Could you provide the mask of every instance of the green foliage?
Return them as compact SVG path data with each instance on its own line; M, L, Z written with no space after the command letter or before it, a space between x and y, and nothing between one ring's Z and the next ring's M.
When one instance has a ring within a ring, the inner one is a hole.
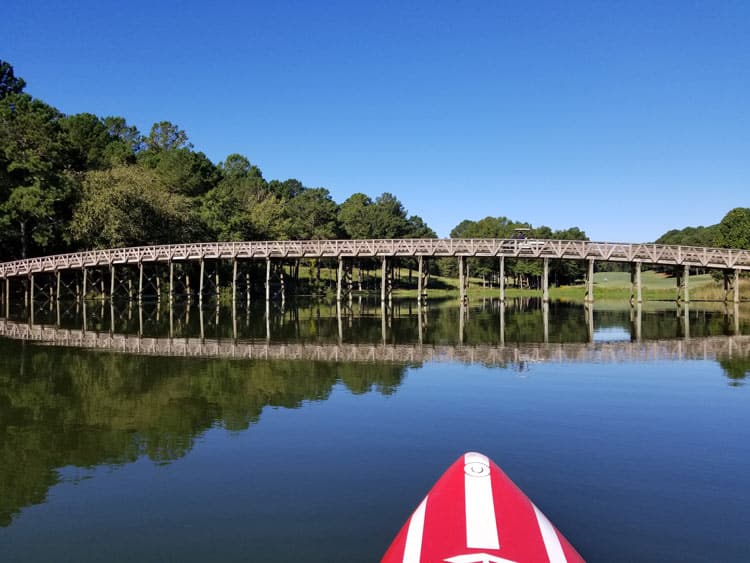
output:
M338 207L331 197L329 191L323 187L313 189L302 189L296 197L291 198L288 202L287 210L290 220L290 239L327 239L336 238L338 234L338 228L337 217Z
M15 76L13 67L7 62L0 59L0 100L10 94L19 94L24 90L26 83L22 78Z
M145 143L148 150L157 151L166 151L184 148L192 149L192 144L189 143L187 134L176 125L168 121L162 121L157 123L153 124L149 136L145 139Z
M377 197L374 201L366 195L361 193L355 193L342 203L339 210L339 220L344 233L348 238L357 239L370 239L379 238L386 239L407 237L421 229L425 232L434 234L419 217L408 218L402 203L392 194L386 192Z
M655 241L658 244L682 245L687 246L716 246L719 234L718 229L718 225L713 225L708 227L701 226L695 227L687 227L681 230L673 229L665 233Z
M353 239L365 239L376 238L377 227L375 214L373 208L373 203L370 197L362 193L355 193L340 205L339 212L339 221L347 237Z
M103 248L187 241L190 237L190 204L188 199L181 195L172 193L160 178L150 170L134 165L114 168L104 171L91 171L87 173L83 182L83 197L74 212L71 228L75 240L88 248Z
M717 240L719 245L726 248L733 248L750 249L750 208L736 208L729 211L718 225L718 235Z
M288 238L292 222L288 217L285 200L271 191L259 168L251 164L247 157L233 153L218 167L225 177L202 198L199 214L208 231L210 237L220 240L268 240Z
M87 467L103 464L115 465L133 462L143 456L160 463L178 459L189 453L199 435L218 424L229 430L244 430L258 421L267 406L296 408L306 401L326 399L335 384L341 382L357 394L373 390L386 394L398 387L404 377L405 365L369 365L347 364L153 358L28 346L0 341L0 527L7 526L23 507L44 502L48 489L60 480L59 469L66 466Z
M167 150L149 148L139 153L137 157L137 162L154 171L164 182L172 192L188 196L196 197L205 194L217 184L220 179L220 173L217 167L201 152L194 152L188 148L174 148Z
M65 238L65 223L69 218L68 210L75 193L75 184L69 174L65 137L60 122L62 115L54 108L24 93L9 93L0 100L0 241L2 245L2 260L18 256L25 257L30 252L49 252Z
M577 227L554 231L550 227L544 226L533 228L530 223L514 221L504 216L496 217L489 216L477 221L462 220L450 233L452 238L484 238L511 239L516 228L529 229L526 238L535 239L588 240L584 231ZM522 286L539 285L538 279L542 274L542 263L538 260L514 260L506 260L505 270L506 275L515 278L515 282ZM550 266L550 282L554 285L570 284L583 277L585 266L577 261L551 261ZM476 258L469 261L470 272L479 277L490 278L499 274L499 266L497 258ZM440 262L440 272L445 275L456 276L458 272L455 260L445 259Z
M68 163L75 171L82 171L107 168L111 161L108 149L110 143L118 141L110 133L105 123L95 115L87 113L61 117L60 124L63 131L68 152Z

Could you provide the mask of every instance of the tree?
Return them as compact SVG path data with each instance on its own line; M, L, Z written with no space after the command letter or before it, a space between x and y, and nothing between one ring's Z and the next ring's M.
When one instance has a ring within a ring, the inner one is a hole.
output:
M269 182L268 186L271 191L279 197L288 200L290 200L302 193L305 188L301 182L295 179L290 179L283 181L273 180Z
M378 230L376 238L399 238L405 235L408 229L408 224L406 211L400 201L391 193L385 192L375 200L374 205L376 212Z
M233 153L228 156L225 161L220 163L218 167L223 174L225 178L246 178L250 177L257 178L262 178L261 170L250 162L248 158L241 154Z
M290 199L287 204L287 212L290 222L290 238L303 240L308 239L335 239L339 232L337 216L338 206L333 200L328 190L324 188L305 188L297 196Z
M377 220L372 201L368 196L362 193L355 193L340 205L339 210L339 221L347 237L353 239L365 239L376 238Z
M63 117L60 121L68 154L68 163L75 171L82 171L106 168L111 164L107 152L107 147L114 140L111 136L106 125L95 115L88 113L82 113Z
M728 212L718 225L718 232L717 241L720 247L731 248L750 249L750 208L734 208Z
M190 204L187 198L171 192L158 175L142 167L134 165L117 167L110 170L88 172L84 180L82 199L74 212L71 229L76 241L89 248L102 248L183 242L190 238Z
M189 143L187 134L176 125L168 121L162 121L157 123L153 124L149 135L145 142L147 149L157 151L161 150L166 151L183 148L191 149L193 144Z
M218 184L201 198L200 216L210 235L220 240L251 240L288 238L290 222L285 209L286 200L273 193L262 176L260 169L252 165L246 157L233 153L218 168L225 175Z
M145 140L136 127L128 125L124 118L115 116L109 116L102 119L102 122L106 127L111 140L107 148L106 152L111 165L131 164L135 162L135 155L145 149Z
M65 235L64 222L69 219L69 206L75 194L74 183L66 171L66 148L60 122L62 115L58 110L24 93L11 93L0 99L0 236L2 240L3 253L7 259L15 254L26 258L32 245L44 252L51 250L56 242L63 242Z
M434 230L429 227L420 216L412 215L407 219L407 231L404 236L408 238L437 238L437 235Z
M695 227L687 227L681 230L673 229L660 236L655 243L662 244L680 245L691 246L702 246L711 247L717 245L718 235L718 225L713 225L708 227L701 226Z
M161 177L171 192L193 197L197 197L204 194L217 185L221 177L219 170L202 152L194 152L188 148L175 148L167 150L158 150L148 149L138 154L137 162L152 170Z
M26 83L22 78L15 76L13 67L7 62L0 59L0 100L10 94L18 94L24 91Z

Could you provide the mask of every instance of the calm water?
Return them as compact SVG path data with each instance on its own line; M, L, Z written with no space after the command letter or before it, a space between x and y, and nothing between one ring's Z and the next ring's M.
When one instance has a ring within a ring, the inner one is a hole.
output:
M468 311L435 302L421 315L414 303L398 302L384 319L378 303L357 302L340 313L331 305L238 310L147 304L144 308L104 305L39 307L32 313L14 307L0 322L0 333L39 338L44 324L46 338L79 339L77 348L0 338L0 558L4 561L378 561L398 529L444 469L466 450L479 450L494 459L549 517L589 561L749 561L750 553L746 522L750 503L750 356L749 311L692 305L688 311L663 302L632 310L622 304L597 304L592 312L574 304L554 303L545 308L533 300L500 306L490 301L471 304ZM172 341L172 355L194 348L202 335L208 346L199 358L153 355ZM150 356L117 352L123 341L137 341L140 334ZM275 359L238 359L263 346ZM361 361L313 360L334 357L337 350Z

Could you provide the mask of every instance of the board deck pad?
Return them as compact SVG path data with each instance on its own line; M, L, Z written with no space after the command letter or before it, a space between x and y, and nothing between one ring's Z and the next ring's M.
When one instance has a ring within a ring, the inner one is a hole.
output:
M524 563L528 562L575 563L585 561L544 515L495 463L481 453L469 452L460 457L440 478L401 529L380 563Z

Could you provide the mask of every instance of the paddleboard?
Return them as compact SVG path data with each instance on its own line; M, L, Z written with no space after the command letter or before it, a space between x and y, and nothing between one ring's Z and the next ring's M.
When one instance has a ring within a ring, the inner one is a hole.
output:
M565 563L585 562L580 555L546 517L494 462L480 453L470 452L460 457L437 482L401 529L383 558L381 563L530 563L534 562Z

